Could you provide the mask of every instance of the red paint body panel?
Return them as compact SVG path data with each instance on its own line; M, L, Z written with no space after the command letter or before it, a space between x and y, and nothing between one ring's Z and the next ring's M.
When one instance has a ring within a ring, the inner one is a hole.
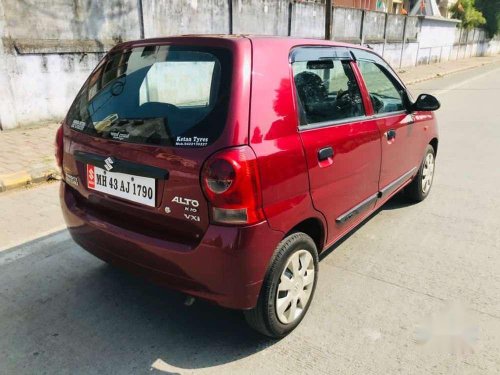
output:
M66 184L62 182L60 192L64 217L70 232L75 241L89 252L106 261L116 264L141 275L155 282L213 302L225 307L237 309L248 309L255 305L268 262L274 251L276 245L283 237L282 233L271 229L266 222L248 227L234 227L210 225L199 242L194 247L172 240L162 239L141 233L137 230L127 230L120 226L103 219L95 212L90 210L81 202L86 200Z
M382 149L382 166L380 180L380 189L382 189L399 177L415 168L414 173L406 179L401 186L390 194L379 199L376 204L375 209L379 208L391 197L411 182L421 164L423 156L423 151L431 141L438 138L437 124L435 116L432 112L417 112L410 114L402 114L379 119L378 124L382 135L381 139ZM395 140L389 143L384 133L389 129L396 129L397 135Z
M196 148L170 147L133 144L92 137L64 126L63 173L79 177L78 187L63 181L60 190L63 213L70 232L77 243L94 255L140 274L158 283L230 308L249 309L255 306L266 271L276 247L286 234L303 221L313 219L321 228L320 251L337 241L388 199L394 192L372 202L364 211L348 222L339 224L336 219L420 163L427 143L438 136L434 114L414 112L415 124L404 124L411 115L403 114L380 117L373 116L373 109L360 73L355 63L350 63L359 85L366 114L365 118L299 131L298 107L289 55L296 46L331 46L358 47L328 41L271 37L219 36L187 36L128 42L116 46L115 50L139 46L167 44L226 48L232 52L233 60L231 91L226 125L220 137L209 146ZM201 187L200 179L204 162L219 150L248 144L256 155L265 220L255 225L217 225L210 221L210 205ZM86 183L86 165L75 158L75 152L83 152L169 170L169 179L157 181L156 207L145 206L88 189ZM175 196L199 201L199 221L186 220L183 216L185 208L173 202ZM318 162L318 149L331 145L336 153L329 160ZM395 142L388 143L383 133L396 127L398 134Z
M420 142L417 142L416 126L413 122L412 115L404 113L380 117L376 121L381 133L382 157L382 165L380 177L380 187L383 188L413 168L420 165L420 158L416 151L421 151L420 146ZM396 137L389 141L385 133L391 129L396 132Z
M306 158L309 170L311 194L315 207L323 212L328 223L328 232L327 243L333 242L342 232L346 225L337 223L336 219L361 202L378 192L378 187L380 167L380 136L376 123L372 120L357 122L349 122L339 125L334 125L300 132L306 152ZM324 166L319 165L317 155L319 150L328 146L333 147L334 153L331 164Z
M249 132L250 144L257 156L261 175L261 183L265 214L272 228L286 233L303 220L313 218L320 221L326 229L326 221L322 214L314 208L309 192L309 182L307 166L305 155L297 128L298 122L296 106L293 88L292 74L288 58L289 54L294 45L291 41L283 38L282 43L269 43L268 38L254 38L252 42L254 53L253 58L252 81L252 101Z

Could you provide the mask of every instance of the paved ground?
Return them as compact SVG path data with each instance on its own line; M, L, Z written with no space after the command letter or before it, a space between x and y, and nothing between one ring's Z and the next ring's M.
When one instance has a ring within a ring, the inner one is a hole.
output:
M57 190L60 183L55 181L50 183L15 191L9 191L1 194L0 199L0 252L21 243L24 243L29 241L65 228L59 203L57 197Z
M0 131L0 176L0 193L5 190L21 186L31 182L45 180L50 177L58 174L54 156L54 146L55 134L58 124L44 124L39 126L23 129L18 129L10 131Z
M395 198L321 261L318 290L308 315L299 328L279 343L263 339L248 330L238 312L227 311L199 302L189 308L182 305L182 296L163 290L109 267L78 248L63 230L29 242L23 233L18 240L24 244L0 254L0 373L33 374L126 374L130 373L211 374L231 373L254 374L333 374L500 374L500 198L499 193L500 128L496 111L500 94L500 66L496 64L413 85L413 92L437 93L443 104L438 116L441 126L441 139L435 183L430 197L423 203L410 206ZM3 195L0 199L0 212L8 211L22 233L29 225L14 200L7 204ZM48 195L45 215L60 215L55 203L57 185L44 186ZM24 192L22 199L27 207L43 195L35 189ZM47 224L43 232L55 226Z

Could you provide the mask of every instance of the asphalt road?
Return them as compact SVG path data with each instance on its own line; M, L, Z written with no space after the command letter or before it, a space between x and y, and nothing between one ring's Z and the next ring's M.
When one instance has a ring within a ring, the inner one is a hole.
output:
M436 93L443 105L438 113L441 135L434 186L429 198L419 205L408 205L397 196L321 260L318 290L308 315L296 331L279 342L263 339L247 329L240 313L221 309L199 301L190 307L184 306L182 296L159 288L106 265L83 251L71 241L64 230L36 239L0 253L0 373L5 374L162 374L231 374L322 374L491 374L500 373L500 161L500 122L496 111L500 109L500 66L491 65L412 86L414 92ZM20 193L24 200L36 200L37 190ZM55 193L56 185L41 188Z

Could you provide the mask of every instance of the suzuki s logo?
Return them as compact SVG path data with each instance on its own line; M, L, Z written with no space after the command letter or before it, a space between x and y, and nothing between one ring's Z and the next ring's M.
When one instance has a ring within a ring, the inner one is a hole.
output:
M94 166L92 165L87 164L87 187L92 189L95 188L95 177Z
M113 167L114 159L111 157L109 157L104 161L105 165L104 165L107 171L110 171Z

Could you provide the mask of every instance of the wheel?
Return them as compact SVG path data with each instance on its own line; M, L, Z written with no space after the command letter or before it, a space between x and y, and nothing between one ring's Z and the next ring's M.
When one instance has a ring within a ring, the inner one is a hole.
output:
M290 235L280 242L275 252L262 286L257 305L254 309L244 311L245 317L250 326L264 335L274 338L282 338L296 328L306 314L312 300L316 286L318 275L318 253L314 241L306 234L299 232Z
M435 165L435 151L433 147L429 144L426 149L425 155L423 159L418 173L413 180L408 186L405 190L406 196L411 200L415 202L419 202L424 200L428 196L431 189L434 175Z

